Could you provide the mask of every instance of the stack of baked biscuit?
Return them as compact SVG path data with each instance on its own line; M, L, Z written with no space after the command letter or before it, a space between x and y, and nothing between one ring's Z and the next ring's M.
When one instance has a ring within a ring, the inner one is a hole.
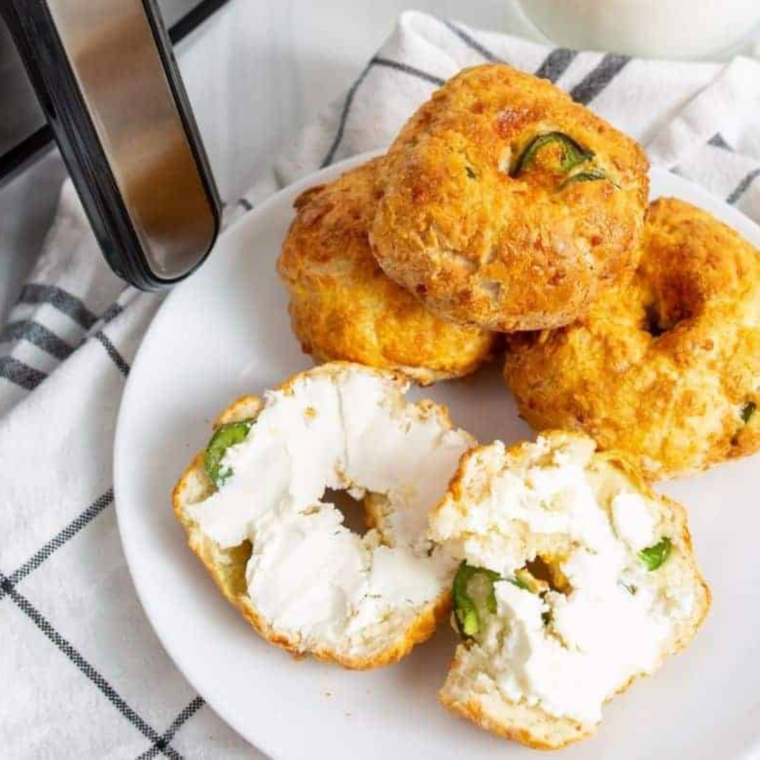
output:
M466 70L447 83L411 117L385 155L347 173L329 185L308 190L296 202L297 213L277 266L289 289L293 329L305 349L319 361L341 359L402 371L422 384L465 375L496 355L506 343L505 377L526 420L539 430L557 428L587 432L605 449L627 450L653 479L688 473L760 449L760 274L758 253L735 232L700 209L673 198L648 203L648 162L640 146L548 82L495 63Z

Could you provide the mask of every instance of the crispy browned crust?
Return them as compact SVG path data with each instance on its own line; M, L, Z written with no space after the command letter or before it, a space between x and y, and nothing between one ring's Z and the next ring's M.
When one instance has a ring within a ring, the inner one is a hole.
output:
M632 278L601 297L577 323L551 332L511 336L504 370L506 382L515 394L522 416L536 429L561 428L586 431L604 448L623 449L636 458L651 478L662 479L704 470L727 459L742 457L760 450L760 408L745 426L740 417L741 407L750 401L760 407L760 255L733 230L697 207L675 199L661 199L651 204L644 235L640 265ZM664 333L652 335L650 324L654 320Z
M484 704L476 699L460 700L453 695L442 689L438 693L439 700L443 706L460 717L475 723L478 727L511 741L516 741L531 748L541 750L551 750L560 749L593 735L594 730L588 727L584 728L579 724L575 727L570 727L555 740L534 734L528 729L512 724L505 724L496 716L485 708Z
M173 489L172 503L175 516L186 531L190 548L206 568L224 597L238 610L243 617L266 641L287 651L299 658L310 655L317 659L338 664L352 670L368 670L391 664L405 657L414 646L430 638L441 620L447 616L451 607L451 592L448 588L433 602L420 612L401 635L384 647L367 656L349 657L340 652L325 648L305 651L300 641L277 632L260 616L248 597L244 571L251 552L250 543L224 550L203 534L196 522L189 518L185 508L189 505L205 499L213 492L213 485L204 470L205 451L196 455ZM256 417L263 407L262 399L254 395L246 395L239 398L224 410L214 422L214 427L230 422ZM318 373L332 374L346 364L337 362L330 365L300 373L290 378L277 389L287 393L303 375ZM402 386L407 380L397 373L378 371ZM448 412L445 407L436 407L442 420L449 420Z
M295 202L296 216L283 243L277 269L290 294L289 309L292 327L304 350L318 361L344 360L401 371L423 385L473 372L493 355L496 336L481 329L455 324L433 315L411 294L385 276L371 253L367 234L382 194L379 181L384 160L379 158L344 174L329 185L308 189Z
M454 682L460 675L464 644L460 644L451 663L448 678L438 693L439 701L450 711L503 738L516 741L535 749L550 750L563 748L595 734L600 724L586 725L571 718L559 718L549 715L539 708L510 702L497 693L473 693L465 698L457 696ZM608 464L623 474L643 497L657 501L668 516L668 520L678 537L674 544L681 570L687 572L698 591L695 612L691 619L676 632L661 654L659 666L669 657L683 650L690 642L706 618L712 602L711 592L696 563L685 510L682 505L667 497L656 493L638 467L634 458L621 451L596 451L594 459L603 466ZM430 517L434 520L436 511L442 509L446 501L458 501L465 496L464 482L466 470L471 459L476 458L484 446L478 446L463 454L458 468L450 483L447 495ZM582 434L565 431L546 431L542 436L557 440L586 437ZM505 449L505 457L518 457L531 442L522 442ZM607 702L628 690L643 675L633 675Z
M643 223L648 191L648 162L641 147L548 82L501 64L489 64L464 70L439 89L411 118L390 148L383 177L384 194L372 227L371 242L377 260L388 276L417 295L428 308L458 322L506 332L557 327L576 319L600 293L632 266ZM563 132L596 154L588 166L600 168L613 180L577 182L561 188L563 177L542 164L516 177L511 176L519 156L534 137L553 131Z

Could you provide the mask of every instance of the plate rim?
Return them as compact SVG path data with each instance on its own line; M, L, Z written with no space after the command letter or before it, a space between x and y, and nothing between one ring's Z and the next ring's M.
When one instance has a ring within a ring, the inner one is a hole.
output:
M249 724L243 724L236 713L230 713L221 702L219 689L212 692L198 682L189 659L176 644L178 637L159 620L147 584L142 584L142 575L138 569L140 552L131 539L131 530L127 525L127 500L119 497L125 492L122 487L124 451L128 446L124 430L132 396L139 393L142 366L161 330L161 325L168 316L189 281L204 277L206 266L172 290L154 315L140 342L120 401L114 436L113 459L113 478L114 504L119 538L129 574L141 608L165 652L182 675L214 712L246 742L255 749L270 757L279 757L279 749L271 744L266 736L254 735ZM254 224L280 204L285 196L297 194L313 186L335 178L342 173L384 153L383 148L358 154L317 170L280 189L268 197L251 211L236 221L222 233L210 257L225 255L223 248L228 245L249 226ZM696 204L701 208L703 203L721 208L720 220L735 229L744 237L755 238L760 247L760 225L724 200L703 187L665 169L654 166L650 168L650 181L657 175L665 176L671 187L682 186L688 195L699 200Z

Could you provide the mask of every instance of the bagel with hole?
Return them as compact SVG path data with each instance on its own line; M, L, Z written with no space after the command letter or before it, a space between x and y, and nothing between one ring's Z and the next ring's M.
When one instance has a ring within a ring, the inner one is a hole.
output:
M368 233L382 194L381 181L384 159L378 158L344 174L332 183L304 191L295 202L296 216L285 239L278 262L278 272L289 290L292 328L303 348L318 361L345 360L376 367L402 371L422 385L471 373L492 356L497 335L478 328L456 324L432 314L411 294L388 278L379 267L370 250Z
M390 148L383 174L383 192L369 238L377 261L389 277L415 294L430 310L460 323L503 332L552 328L567 324L581 315L593 301L633 265L647 205L648 163L641 147L549 82L501 64L488 64L467 69L450 79L411 117Z
M624 450L635 456L651 478L667 478L699 471L725 460L747 455L760 449L760 269L760 255L742 236L704 211L684 201L667 198L652 202L645 227L639 266L632 278L601 297L579 321L556 331L510 336L504 371L506 381L516 397L521 415L536 429L560 428L583 431L594 437L602 448Z
M243 397L221 414L208 447L196 457L173 490L174 513L187 532L190 545L227 598L265 639L297 655L309 655L354 669L368 669L395 662L432 634L438 619L448 611L454 566L448 554L427 538L428 513L443 494L462 454L475 443L470 434L452 427L446 408L429 401L405 402L403 395L409 384L400 375L346 363L333 363L298 374L265 395ZM363 537L344 526L342 514L330 500L329 490L343 490L364 503L371 528Z
M602 719L602 705L640 676L654 673L668 656L687 646L710 609L710 593L696 566L683 508L651 490L623 454L596 452L593 439L578 433L550 432L531 442L506 449L500 441L467 452L446 494L431 516L431 538L444 544L461 563L453 584L454 620L463 639L439 696L446 708L488 730L535 748L556 749L592 735Z

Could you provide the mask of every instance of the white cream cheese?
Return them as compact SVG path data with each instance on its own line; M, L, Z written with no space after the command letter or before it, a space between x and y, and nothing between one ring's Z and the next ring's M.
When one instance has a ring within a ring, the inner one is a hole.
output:
M633 596L616 584L603 590L589 587L582 591L577 590L569 597L550 591L546 601L507 582L496 583L498 615L492 617L488 627L486 647L493 646L496 652L489 666L499 687L513 701L525 700L528 705L540 705L545 712L558 717L568 716L585 723L595 723L601 720L602 703L635 674L652 671L657 664L662 644L671 629L667 618L652 615L644 599ZM552 615L551 628L545 624L542 615L548 612Z
M634 552L655 544L655 521L644 499L639 494L621 493L612 498L612 512L615 529L619 538L627 543Z
M426 412L404 401L398 385L387 376L358 367L342 367L335 375L318 370L300 377L287 391L270 392L245 441L228 449L222 463L234 473L216 493L188 510L204 532L225 549L251 539L253 550L247 569L248 593L255 607L274 628L300 640L305 648L312 642L338 646L349 635L361 636L362 629L394 616L401 623L438 598L450 581L453 565L451 558L439 548L434 549L426 536L428 511L443 494L463 452L474 443L468 434L454 429L436 411ZM362 537L343 526L343 516L334 505L321 501L326 489L349 489L354 495L375 494L383 499L386 524Z
M540 553L535 546L563 547L561 556L551 558L570 584L567 594L554 590L534 594L506 580L494 583L498 613L485 616L483 633L470 651L509 700L539 706L549 714L591 723L600 721L602 704L636 674L651 672L657 665L675 618L688 615L687 604L673 603L636 556L637 550L656 541L655 522L645 498L629 493L615 493L608 504L601 503L585 469L594 447L550 452L541 437L525 461L500 471L505 449L498 443L481 450L480 470L471 472L472 481L482 482L484 469L493 474L480 499L458 515L441 508L434 519L433 532L439 539L441 530L453 537L457 551L470 565L486 567L508 579ZM636 587L623 585L627 576L636 578Z

